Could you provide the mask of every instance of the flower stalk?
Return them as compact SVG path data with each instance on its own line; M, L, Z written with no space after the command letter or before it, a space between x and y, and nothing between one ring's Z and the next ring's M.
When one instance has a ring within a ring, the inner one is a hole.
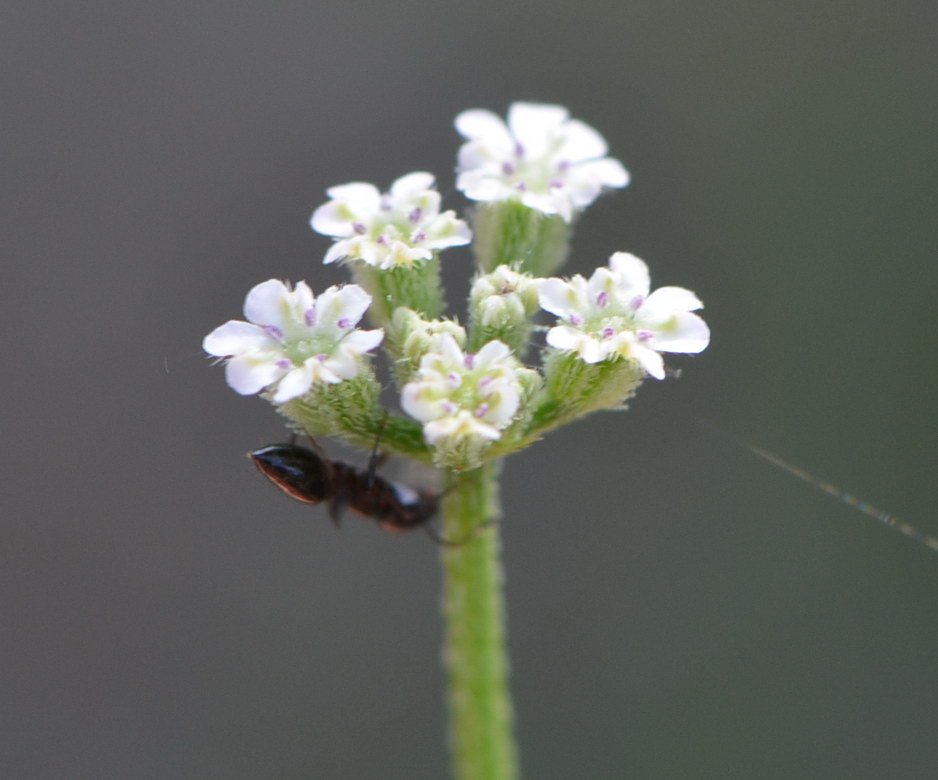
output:
M508 688L508 667L503 590L504 579L500 556L498 480L499 462L490 462L476 470L448 473L447 490L443 503L443 525L445 537L450 543L441 547L444 578L443 611L445 626L445 664L448 681L448 698L453 775L458 780L511 780L518 775L517 751L513 733L513 711Z

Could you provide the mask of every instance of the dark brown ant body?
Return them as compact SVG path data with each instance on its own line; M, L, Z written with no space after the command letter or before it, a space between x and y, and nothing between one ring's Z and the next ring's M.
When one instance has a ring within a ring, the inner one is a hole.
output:
M375 474L378 458L375 454L366 472L342 462L329 459L312 449L291 442L271 445L251 452L250 456L261 473L282 491L296 500L310 504L330 502L329 516L337 525L346 508L373 520L382 528L391 532L400 532L423 527L435 538L427 525L439 509L439 494L419 491L385 479Z

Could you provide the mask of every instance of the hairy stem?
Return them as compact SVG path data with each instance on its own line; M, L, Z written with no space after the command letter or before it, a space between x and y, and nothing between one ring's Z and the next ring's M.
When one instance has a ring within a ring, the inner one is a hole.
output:
M488 463L477 469L450 473L444 503L444 533L448 543L441 548L444 573L443 611L446 633L445 662L449 686L448 695L453 773L456 780L512 780L517 777L517 753L513 733L513 716L507 681L508 673L503 596L503 577L500 559L498 484L499 463Z

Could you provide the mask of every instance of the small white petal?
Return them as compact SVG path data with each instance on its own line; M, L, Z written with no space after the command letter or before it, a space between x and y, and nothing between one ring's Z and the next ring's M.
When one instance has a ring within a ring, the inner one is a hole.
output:
M597 302L598 296L602 293L606 293L607 299L616 294L620 277L607 267L597 267L587 282L587 295L586 299L591 307L606 308Z
M349 244L347 241L337 241L328 250L323 260L323 264L331 264L351 255Z
M422 245L434 250L455 246L462 246L470 243L472 238L471 228L463 221L447 216L453 213L446 211L428 231L428 236Z
M336 237L347 237L355 234L354 221L351 217L347 206L342 201L332 200L316 208L310 219L310 226L314 231L324 235Z
M660 380L665 378L664 362L660 354L653 349L639 344L634 344L632 348L632 355L639 363L646 372L653 377Z
M491 424L498 428L506 428L514 418L520 404L520 392L517 384L513 382L502 382L496 392L486 397L489 408L481 418L486 422Z
M612 158L604 158L604 159L585 162L575 166L575 172L577 176L588 176L596 181L604 187L619 188L627 186L630 181L630 175L621 162Z
M465 428L467 428L470 435L474 435L487 440L494 441L500 438L501 434L497 426L490 425L479 419L471 416L465 423Z
M320 363L316 357L308 359L307 363L316 362L311 368L318 368L320 378L324 381L331 383L337 383L342 380L353 379L358 373L358 355L340 346L331 356Z
M583 335L578 346L579 355L583 361L589 364L594 364L603 361L609 357L609 351L608 347L596 339Z
M425 172L414 172L399 178L393 183L389 191L392 198L395 202L408 202L420 196L423 192L432 188L435 180L432 174Z
M520 201L529 208L547 215L552 215L556 214L562 217L565 221L569 222L572 215L569 199L562 193L545 193L532 190L527 190L521 193Z
M564 124L563 130L564 140L556 153L558 157L565 161L575 163L605 156L608 150L606 142L597 131L579 120L571 119Z
M353 325L359 322L372 302L372 298L361 286L354 284L346 284L339 287L336 295L342 311L342 317L346 319Z
M566 186L563 191L564 196L577 208L582 209L594 202L601 193L602 189L600 182L594 177L581 175L574 170L567 178Z
M351 211L368 213L379 209L381 204L381 193L373 184L365 182L352 182L346 184L335 186L327 190L327 194L331 199L344 202Z
M698 353L702 351L708 346L710 339L710 330L704 321L697 315L687 312L675 312L665 329L658 329L654 331L653 345L656 350L668 352L683 353Z
M402 390L401 397L401 406L405 412L420 421L425 422L442 416L441 399L437 396L435 387L429 382L415 381L406 384Z
M231 320L218 327L205 337L202 345L205 352L218 357L228 357L251 351L266 350L275 350L279 348L279 342L275 341L263 328L257 325L238 320Z
M504 161L513 155L513 150L510 146L510 136L508 140L509 146L503 150L491 145L487 145L482 141L471 141L464 144L459 149L457 158L458 164L457 171L470 172L501 177L501 166Z
M455 126L458 132L466 138L472 141L483 139L486 144L499 147L507 152L511 151L513 147L513 141L503 120L491 111L483 109L472 109L460 113L455 120Z
M623 286L636 295L647 296L650 288L650 277L647 264L639 258L632 254L624 252L617 252L610 257L609 264L613 271L620 276Z
M501 179L491 177L479 170L473 170L458 174L456 186L469 199L479 201L493 201L509 199L517 196L517 190L505 184Z
M296 283L295 288L289 297L291 310L294 319L298 322L303 321L307 311L314 306L315 297L313 292L309 285L304 280Z
M226 380L229 386L240 394L245 395L255 394L277 381L287 371L278 366L274 359L267 357L259 358L254 355L243 355L232 358L226 365Z
M348 349L354 353L361 355L377 347L383 339L385 332L381 329L376 329L372 330L356 330L348 334L341 342L342 347Z
M657 289L648 296L644 305L655 310L690 311L694 311L703 307L702 303L693 292L684 288L671 286L665 286Z
M576 276L570 283L557 278L550 278L544 281L538 292L538 298L541 308L562 318L567 318L572 314L581 315L586 303L579 291L572 282L583 277Z
M431 350L437 353L448 363L459 365L463 364L464 354L453 336L449 333L442 333L435 336L431 344Z
M276 279L272 279L257 285L249 291L246 297L243 311L247 320L259 325L272 325L284 331L287 324L289 309L289 300L290 290L284 282Z
M336 326L340 320L346 320L349 328L357 324L370 304L372 299L362 288L354 284L349 284L342 286L333 286L322 292L316 300L315 306L316 322L318 326Z
M562 350L577 350L584 338L587 338L583 332L576 328L564 325L550 328L547 334L546 341L551 347Z
M274 402L278 403L282 403L305 394L310 389L313 380L312 373L309 366L305 364L304 365L295 367L284 376L279 383L273 398Z
M551 132L564 123L569 115L567 109L557 105L518 102L511 105L508 112L508 125L512 134L524 148L526 155L539 156L546 152Z
M433 445L447 438L462 436L475 436L489 440L497 440L501 435L497 429L479 420L466 410L461 410L457 414L445 417L424 424L424 432L427 442Z
M486 343L476 354L474 364L475 368L482 370L492 364L506 359L511 355L511 351L509 347L501 341L495 340Z
M417 206L420 210L417 215L420 220L415 224L424 225L429 225L436 219L439 214L441 199L440 193L433 189L426 189L401 202L401 207L407 210L408 219L412 219L413 210ZM451 216L455 216L455 212L448 212Z

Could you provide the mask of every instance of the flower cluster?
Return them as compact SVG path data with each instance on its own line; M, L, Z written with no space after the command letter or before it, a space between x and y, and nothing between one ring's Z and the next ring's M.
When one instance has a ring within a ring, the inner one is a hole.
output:
M691 291L677 287L662 287L650 293L650 279L647 264L633 255L619 251L611 256L608 267L597 268L589 279L577 274L569 280L549 279L540 287L539 297L541 307L559 318L560 324L550 329L546 341L551 347L574 352L585 362L591 364L620 357L634 359L652 378L663 379L665 375L661 352L698 353L709 344L709 329L700 317L691 313L704 305Z
M316 297L306 282L299 282L292 291L283 281L272 279L255 286L245 298L244 311L247 321L231 320L212 331L203 341L203 349L210 355L227 358L226 379L235 392L246 395L269 390L273 402L280 404L303 395L317 382L333 384L356 377L364 354L378 346L383 338L383 330L359 330L355 328L371 302L371 298L357 285L332 286Z
M424 424L424 433L429 444L436 445L445 439L476 438L492 441L499 439L501 431L510 425L517 415L523 392L523 376L528 370L523 368L507 346L499 341L490 341L477 353L464 353L452 335L443 333L436 336L421 361L417 379L405 385L402 392L402 406L406 412Z
M322 262L350 261L356 283L330 287L316 297L304 281L293 287L273 279L253 287L244 304L245 321L233 320L215 329L202 342L206 353L225 359L228 384L241 394L264 393L297 428L313 434L336 434L358 443L370 442L380 429L383 448L457 470L475 468L485 461L525 447L551 429L596 410L619 407L645 377L665 378L664 353L700 353L709 343L709 329L696 313L703 305L693 293L677 286L651 290L648 266L636 256L619 251L589 276L548 277L565 256L573 219L605 189L626 186L630 177L619 161L609 158L603 137L559 106L516 102L505 121L487 110L469 110L457 116L456 127L466 140L459 152L457 188L486 208L472 210L473 227L441 207L433 175L421 171L400 177L384 195L373 184L353 182L328 189L329 201L315 210L310 221L314 231L335 238ZM438 252L472 242L479 270L471 286L467 327L444 315ZM369 364L370 353L382 343L406 418L395 414L389 424L379 404L380 386ZM546 330L538 367L523 362L536 334ZM536 326L540 311L558 318L548 329ZM380 328L364 330L357 327L365 312Z
M620 188L629 184L629 174L618 160L606 157L607 143L595 130L579 120L570 119L568 111L562 106L516 102L509 110L507 123L489 110L476 109L463 112L455 119L456 128L468 141L460 148L457 186L469 199L488 202L516 199L528 207L548 215L559 215L568 223L576 212L591 204L605 187Z
M417 172L398 178L384 195L373 184L356 182L330 188L327 192L331 200L316 209L309 222L314 231L337 239L326 254L323 262L327 264L346 259L359 260L383 270L430 259L435 251L471 242L471 231L466 223L456 218L453 211L440 212L440 194L433 189L434 178L430 173Z

